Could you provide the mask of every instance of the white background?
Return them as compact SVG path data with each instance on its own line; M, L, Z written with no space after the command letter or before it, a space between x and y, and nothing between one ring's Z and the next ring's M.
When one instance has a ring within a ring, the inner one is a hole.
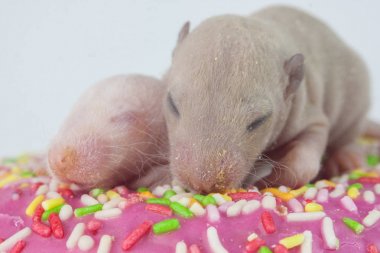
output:
M132 1L64 0L55 1L47 0L20 1L14 0L0 0L0 155L14 155L24 151L44 150L73 104L86 87L99 80L108 76L120 73L143 73L161 77L170 64L171 51L174 46L179 29L185 21L190 20L193 27L206 18L213 15L229 13L248 14L262 7L275 3L288 3L310 11L327 22L353 47L363 56L371 71L373 88L372 92L373 102L371 117L380 120L380 48L380 34L379 30L380 18L380 1L351 0L337 1L329 0L269 1L215 0L163 1L153 0L149 1L137 0Z

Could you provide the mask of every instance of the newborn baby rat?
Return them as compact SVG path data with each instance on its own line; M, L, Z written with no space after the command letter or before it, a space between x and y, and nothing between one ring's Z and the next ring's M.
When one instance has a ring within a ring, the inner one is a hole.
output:
M64 182L75 183L84 188L90 188L96 186L111 186L124 182L128 182L132 185L160 183L166 179L171 180L168 174L161 171L167 163L167 133L162 108L162 99L165 90L164 85L161 81L151 77L140 75L121 75L106 79L91 87L82 95L51 144L48 155L49 164L51 174Z
M325 152L330 154L322 172L330 176L342 170L351 169L361 165L361 160L353 141L364 131L366 114L369 107L369 79L365 65L355 52L349 47L326 25L317 19L297 9L279 6L265 9L246 17L233 15L218 16L205 20L189 34L189 23L185 24L179 34L177 45L173 52L172 65L164 78L167 88L164 109L168 131L170 150L170 167L172 176L188 188L203 192L221 191L262 179L257 170L263 165L271 165L272 171L264 166L267 176L259 183L274 185L284 184L293 187L309 182L320 173L321 162Z

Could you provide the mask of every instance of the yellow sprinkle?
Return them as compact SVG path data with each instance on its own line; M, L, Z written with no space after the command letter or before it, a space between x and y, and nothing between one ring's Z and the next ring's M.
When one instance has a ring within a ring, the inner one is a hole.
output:
M308 187L307 186L303 186L299 188L298 189L292 190L288 193L292 194L295 197L297 197L303 194L307 191Z
M312 203L307 203L305 206L305 212L315 212L322 211L324 210L323 206L317 203L316 203L310 202Z
M335 187L336 185L337 184L329 180L323 180L326 184L327 186L331 187Z
M60 205L64 204L65 202L66 201L62 198L57 198L53 199L49 199L42 202L42 206L44 209L45 210L49 210Z
M144 192L140 192L139 194L143 199L156 198L156 196L150 192L148 191Z
M265 192L269 192L273 194L275 196L286 202L293 198L294 198L294 196L293 194L280 191L278 188L267 188L262 190L263 194Z
M229 196L225 194L221 194L222 197L227 201L232 201L232 198Z
M18 186L19 189L21 189L29 187L30 184L26 182L23 183Z
M236 190L238 191L236 192L247 192L247 190L242 188L240 188Z
M378 176L379 175L375 172L374 171L370 172L364 173L364 177L368 177L377 178Z
M20 174L22 172L21 168L20 168L17 166L13 167L12 166L11 172L16 174Z
M289 249L293 248L302 244L304 240L304 234L302 233L298 234L296 234L292 236L281 239L279 242L281 244L288 249Z
M352 187L348 189L347 194L351 199L356 199L360 194L359 190L355 187Z
M235 193L238 191L235 189L228 189L228 191L227 189L225 193Z
M44 195L39 195L35 197L33 201L29 204L25 211L26 215L32 217L35 211L35 210L37 207L44 199L45 198Z
M115 197L120 197L120 195L116 192L112 190L108 190L106 193L106 196L110 199L117 198Z
M19 177L17 175L11 174L10 174L0 181L0 188L4 187L6 185L15 181L19 180Z
M30 155L26 154L23 154L17 157L17 162L21 164L26 164L28 163L30 159Z
M192 198L190 198L190 201L189 206L192 206L193 204L198 202L196 199Z

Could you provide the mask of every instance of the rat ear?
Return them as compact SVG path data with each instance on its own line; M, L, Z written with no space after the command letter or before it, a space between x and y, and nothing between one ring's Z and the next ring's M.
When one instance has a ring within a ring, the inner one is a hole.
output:
M182 27L178 35L177 42L177 44L174 50L173 51L172 55L174 55L175 52L179 44L183 42L182 41L186 38L189 33L190 27L190 23L188 20Z
M288 76L288 82L284 95L285 99L289 97L289 95L293 94L298 88L303 79L304 73L304 58L303 54L299 53L294 55L288 60L284 62L284 69L286 73Z

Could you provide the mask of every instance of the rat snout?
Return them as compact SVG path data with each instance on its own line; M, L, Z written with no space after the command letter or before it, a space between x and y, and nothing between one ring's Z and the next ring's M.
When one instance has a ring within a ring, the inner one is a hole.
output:
M242 173L243 169L246 165L241 154L232 151L222 150L223 151L218 151L213 155L206 152L196 157L187 155L182 160L179 155L172 165L175 172L174 174L180 182L184 183L188 187L196 191L205 193L216 192L222 192L228 189L235 188L241 184L244 173Z
M75 183L82 186L86 186L93 185L99 182L101 182L104 176L100 167L106 163L104 153L102 150L103 144L99 139L89 138L85 141L83 141L70 145L52 145L49 151L48 157L51 173L56 176L61 180L65 182Z

